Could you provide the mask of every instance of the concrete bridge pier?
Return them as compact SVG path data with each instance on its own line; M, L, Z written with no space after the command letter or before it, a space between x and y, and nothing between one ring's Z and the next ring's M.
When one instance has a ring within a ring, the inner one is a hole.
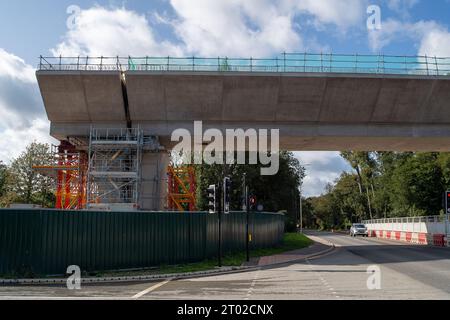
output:
M168 194L167 175L167 168L170 162L169 152L165 151L156 152L144 151L142 155L141 170L141 178L139 199L139 206L141 210L158 211L167 210L167 198Z

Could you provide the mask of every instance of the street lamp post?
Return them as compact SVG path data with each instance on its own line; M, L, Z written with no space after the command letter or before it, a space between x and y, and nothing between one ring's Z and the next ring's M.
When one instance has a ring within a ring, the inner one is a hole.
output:
M300 219L299 223L300 229L300 233L303 233L303 216L302 199L302 192L303 182L301 182L299 190L300 194L300 199L299 203L300 207ZM301 166L305 168L305 172L307 166L311 166L311 164L305 164Z
M244 173L243 176L243 209L245 210L246 214L246 242L246 261L248 262L250 261L249 242L249 217L250 213L249 202L249 191L246 180L246 173Z
M299 200L300 208L300 233L303 233L303 218L302 201L302 183L300 186L300 202Z

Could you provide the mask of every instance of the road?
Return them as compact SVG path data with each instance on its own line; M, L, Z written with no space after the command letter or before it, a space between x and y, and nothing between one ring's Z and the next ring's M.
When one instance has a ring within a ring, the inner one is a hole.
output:
M81 290L71 291L61 286L26 286L0 287L0 299L20 298L25 299L150 299L179 299L183 300L196 299L234 299L238 300L297 299L303 300L314 299L436 299L450 299L450 249L419 246L386 240L359 238L353 238L340 234L315 232L310 234L320 237L335 244L337 248L333 252L314 259L301 261L272 268L249 272L192 279L163 282L103 285L84 285ZM373 266L378 266L380 271L380 288L368 290L367 281L372 274L367 274L367 268Z

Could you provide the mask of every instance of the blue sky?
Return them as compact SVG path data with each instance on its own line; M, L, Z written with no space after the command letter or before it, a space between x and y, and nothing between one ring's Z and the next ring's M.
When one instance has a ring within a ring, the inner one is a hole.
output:
M104 1L42 0L38 2L34 0L7 1L3 0L0 3L0 21L4 27L0 29L0 47L24 59L28 64L36 65L39 54L50 55L49 48L54 48L57 43L61 42L67 31L66 23L68 16L66 10L71 5L76 5L83 9L88 9L94 6L101 6L107 8L125 8L145 16L155 31L156 38L168 40L175 43L181 41L167 25L155 23L154 13L176 19L177 15L173 6L166 0L143 1L139 0L117 1ZM327 52L331 51L337 53L374 53L368 44L364 18L368 16L365 12L361 12L361 20L351 28L346 30L335 30L335 26L331 23L318 27L311 22L313 15L299 11L294 17L293 22L298 24L297 31L303 35L305 39L315 42ZM404 22L435 21L448 29L450 21L450 0L374 0L372 1L348 1L348 3L357 2L379 5L382 10L382 21L393 19ZM417 54L419 44L415 39L406 37L397 39L381 49L381 52L392 54ZM192 1L193 8L196 1ZM248 20L249 27L252 21Z
M48 123L34 76L34 69L37 65L39 55L146 55L183 55L244 57L257 56L272 57L284 51L296 52L373 53L408 55L424 54L450 57L450 0L210 0L155 0L151 1L133 0L124 1L24 0L12 1L0 0L0 136L0 160L9 161L20 153L29 142L35 140L55 143L48 135ZM321 194L325 184L334 180L342 171L349 169L336 152L322 153L297 153L303 163L311 163L304 189L307 195ZM366 11L369 5L378 5L381 9L381 30L368 30L366 22L369 15ZM67 12L67 8L72 5L78 6L81 10L75 17Z

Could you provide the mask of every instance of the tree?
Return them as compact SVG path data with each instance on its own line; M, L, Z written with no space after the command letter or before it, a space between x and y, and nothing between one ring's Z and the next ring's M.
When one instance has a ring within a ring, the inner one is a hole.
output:
M313 214L318 228L322 230L329 229L333 228L336 216L335 216L338 212L336 207L336 203L333 198L331 188L332 190L332 185L330 184L325 188L327 189L325 194L319 197L311 198L310 200L313 207Z
M0 163L0 198L4 196L6 192L7 171L7 167L1 160Z
M52 179L38 174L32 167L36 165L48 165L52 164L52 156L49 144L44 144L32 142L20 156L11 163L10 170L10 177L13 183L10 183L9 190L10 193L15 195L14 201L30 204L39 204L46 207L53 207L55 199L52 190Z
M450 189L450 153L439 153L437 157L437 163L439 166L442 173L443 179L444 191Z
M314 208L312 201L312 198L307 198L302 201L303 212L303 224L304 228L313 229L317 228L318 227L317 216L315 215Z
M368 211L368 217L373 218L371 198L369 188L371 188L374 194L373 180L374 174L374 161L371 157L371 154L368 152L355 152L351 151L349 152L342 152L341 155L344 159L348 161L352 168L356 171L359 191L362 200L363 193L366 198Z
M402 216L437 215L442 210L442 196L444 191L450 187L450 153L377 152L347 152L342 155L351 165L354 169L355 173L343 173L333 184L328 186L325 195L311 199L313 205L312 212L321 227L326 228L346 228L351 222L357 222L368 218L367 211L375 218Z
M395 191L392 195L392 203L394 214L398 216L403 215L434 215L438 214L441 208L441 201L444 188L443 178L441 169L437 162L438 156L436 153L419 153L410 157L393 171L392 180L392 187Z
M263 176L260 174L261 164L253 165L239 165L235 164L229 165L210 165L204 164L196 166L197 178L198 184L197 205L202 211L207 209L206 189L209 185L221 183L223 176L227 175L231 177L232 183L231 208L234 210L240 210L242 205L243 185L242 177L246 174L246 181L251 193L256 196L258 204L263 205L265 211L286 211L289 226L297 219L297 214L299 210L299 191L300 185L305 175L305 170L291 152L280 152L279 170L277 174L272 176Z
M350 173L344 172L335 183L331 190L333 199L341 217L336 219L337 223L335 225L336 227L340 226L344 228L348 227L353 222L357 222L367 218L365 212L365 195L360 193L356 184L355 185L356 176Z
M345 172L332 184L328 184L326 188L326 193L318 197L307 199L312 207L308 213L311 217L307 217L307 221L313 220L315 225L322 229L348 229L352 223L361 221L366 218L365 203L365 197L364 193L360 193L357 181L358 179L356 174Z
M6 207L11 203L13 202L15 196L10 192L9 187L12 185L13 181L11 181L10 172L8 171L10 171L7 165L0 161L0 208L5 207Z

